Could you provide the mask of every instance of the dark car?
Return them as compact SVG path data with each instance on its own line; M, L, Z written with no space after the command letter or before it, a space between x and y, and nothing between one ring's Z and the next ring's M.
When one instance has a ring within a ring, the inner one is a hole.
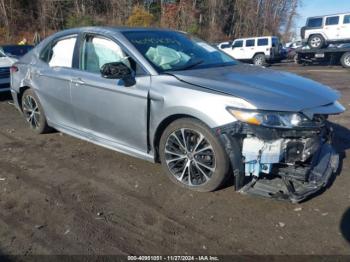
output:
M35 47L31 45L3 45L5 46L0 46L0 49L7 55L11 57L19 58L23 56L32 49Z

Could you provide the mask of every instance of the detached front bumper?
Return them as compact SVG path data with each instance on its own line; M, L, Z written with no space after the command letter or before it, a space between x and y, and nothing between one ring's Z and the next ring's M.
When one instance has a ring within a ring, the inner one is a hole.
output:
M284 200L289 200L294 203L300 202L326 187L331 179L332 175L337 171L339 164L339 157L332 146L332 128L325 126L319 129L301 130L282 130L260 127L255 127L239 122L223 127L217 128L216 132L220 137L230 158L235 177L235 189L240 193Z

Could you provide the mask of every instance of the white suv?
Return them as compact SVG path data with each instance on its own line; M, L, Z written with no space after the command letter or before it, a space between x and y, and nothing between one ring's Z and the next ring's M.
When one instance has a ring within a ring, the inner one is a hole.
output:
M311 49L319 49L325 47L331 43L341 43L350 42L350 13L342 13L344 14L329 15L325 16L311 17L307 19L306 26L301 28L301 36L304 42L307 42Z
M280 61L281 57L281 45L278 37L270 36L264 37L254 37L237 39L232 42L225 42L218 45L218 48L237 60L247 61L252 62L257 65L264 65L268 62Z

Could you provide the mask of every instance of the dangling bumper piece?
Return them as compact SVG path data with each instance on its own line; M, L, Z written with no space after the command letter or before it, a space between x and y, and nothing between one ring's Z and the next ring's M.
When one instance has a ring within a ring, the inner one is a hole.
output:
M332 130L328 125L318 129L302 130L283 130L260 127L255 127L239 122L233 124L215 129L215 131L220 137L230 158L234 173L235 179L235 188L239 193L284 200L289 200L294 203L300 202L326 187L339 166L339 156L332 147Z

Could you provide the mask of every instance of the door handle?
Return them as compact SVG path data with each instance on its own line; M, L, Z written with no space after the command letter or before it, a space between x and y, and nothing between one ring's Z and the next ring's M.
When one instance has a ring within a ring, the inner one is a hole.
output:
M85 80L84 82L81 78L75 78L70 81L76 85L84 85L85 84Z

